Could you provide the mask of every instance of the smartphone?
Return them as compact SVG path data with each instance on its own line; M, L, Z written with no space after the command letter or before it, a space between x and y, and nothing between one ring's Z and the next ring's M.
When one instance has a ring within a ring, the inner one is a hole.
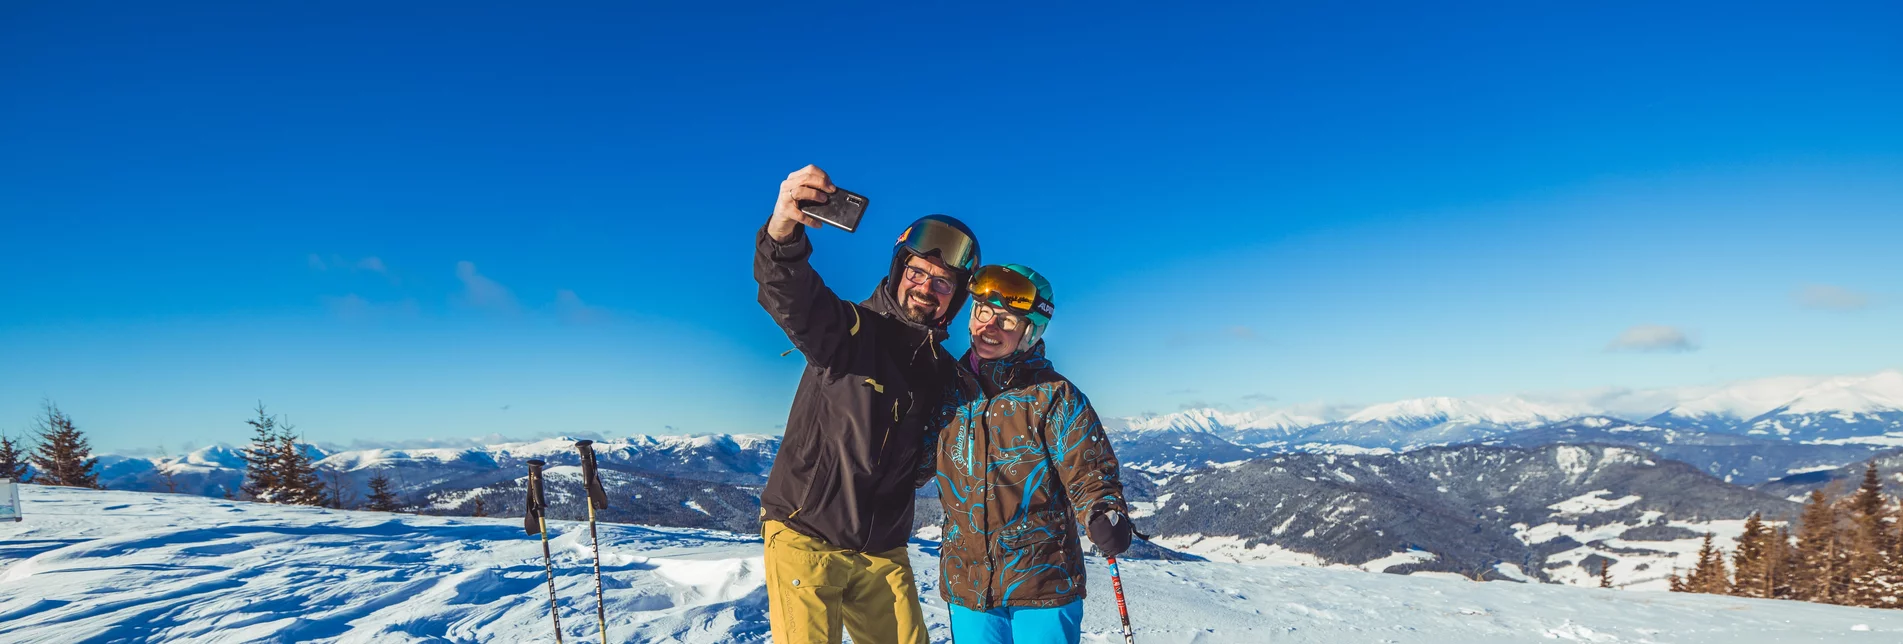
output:
M863 216L868 204L868 199L864 196L838 187L825 203L803 201L799 203L801 212L849 232L854 232Z

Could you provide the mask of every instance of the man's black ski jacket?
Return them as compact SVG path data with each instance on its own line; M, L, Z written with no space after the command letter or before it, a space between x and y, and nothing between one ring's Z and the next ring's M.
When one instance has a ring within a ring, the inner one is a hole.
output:
M783 329L806 361L785 428L784 438L761 497L764 518L780 521L798 532L841 548L865 552L881 552L906 545L912 524L915 488L932 479L937 432L926 428L948 412L947 388L955 381L955 362L940 344L945 331L912 323L901 317L889 274L870 297L857 305L843 300L827 287L808 261L812 248L803 228L785 244L774 241L763 226L757 234L754 270L760 304Z

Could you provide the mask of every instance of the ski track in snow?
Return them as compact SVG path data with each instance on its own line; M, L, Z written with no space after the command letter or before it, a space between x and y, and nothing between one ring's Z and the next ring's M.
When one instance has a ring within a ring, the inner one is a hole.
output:
M23 485L24 522L0 524L0 643L214 642L551 643L547 589L539 539L523 534L520 519L443 518L260 505L183 495L76 490ZM1124 561L1124 583L1140 643L1358 642L1892 642L1903 640L1903 613L1789 602L1394 575L1303 567L1212 562ZM760 643L768 639L758 536L702 530L602 525L602 550L611 642ZM586 524L551 522L563 629L571 642L598 642ZM1108 644L1122 641L1104 567L1091 560L1084 641ZM935 644L946 642L946 612L936 590L935 542L914 541L913 555Z

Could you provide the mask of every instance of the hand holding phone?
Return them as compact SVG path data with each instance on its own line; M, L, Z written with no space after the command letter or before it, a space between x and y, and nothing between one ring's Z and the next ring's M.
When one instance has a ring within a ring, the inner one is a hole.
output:
M802 213L840 228L850 233L855 231L868 205L868 199L862 195L835 186L835 190L823 202L811 201L800 201L799 206Z
M823 170L813 165L808 165L789 174L780 187L779 197L765 230L771 238L782 243L788 242L801 225L818 228L829 222L850 232L856 229L868 202L864 196L837 188Z

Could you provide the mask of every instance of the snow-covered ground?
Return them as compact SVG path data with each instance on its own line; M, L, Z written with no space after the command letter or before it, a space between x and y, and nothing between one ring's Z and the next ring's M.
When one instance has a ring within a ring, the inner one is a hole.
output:
M457 519L267 506L182 495L22 487L25 522L0 524L0 642L65 644L123 642L487 642L511 644L552 641L540 541L523 533L520 519ZM1143 644L1295 642L1903 642L1903 612L1705 596L1380 574L1332 569L1211 562L1128 561L1122 567L1131 611ZM612 525L601 529L612 642L764 643L766 629L758 537L711 531ZM597 641L586 524L551 524L563 626L571 641ZM1090 642L1120 642L1105 569L1092 565L1085 624ZM932 542L913 544L922 587L936 582ZM935 643L946 639L944 606L932 590L924 593Z

